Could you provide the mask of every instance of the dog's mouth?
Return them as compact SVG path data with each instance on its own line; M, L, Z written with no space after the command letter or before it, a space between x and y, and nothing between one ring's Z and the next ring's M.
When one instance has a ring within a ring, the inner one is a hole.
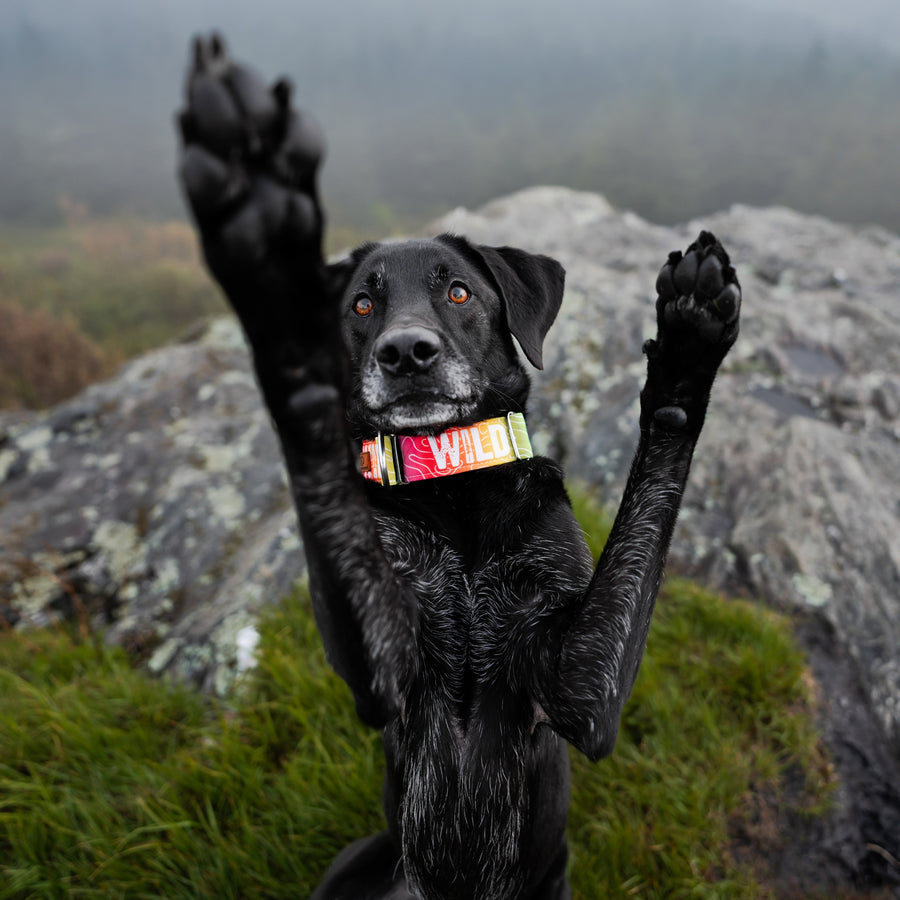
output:
M436 434L467 419L476 411L483 389L469 366L459 360L445 359L428 371L420 374L388 375L373 361L361 374L355 403L351 404L351 417L370 435L377 431L408 434Z
M378 431L413 434L436 434L470 416L475 408L475 400L452 397L434 393L415 392L403 395L378 409L369 410L371 423Z

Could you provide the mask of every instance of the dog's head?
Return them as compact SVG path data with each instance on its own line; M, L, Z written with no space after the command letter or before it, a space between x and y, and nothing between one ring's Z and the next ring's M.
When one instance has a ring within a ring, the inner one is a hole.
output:
M542 343L563 299L564 269L554 260L515 249L477 246L460 237L444 235L432 240L363 245L343 266L348 278L343 293L342 328L352 367L352 381L347 413L356 436L369 436L376 431L428 434L509 411L520 411L527 398L528 380L512 341L515 337L531 364L542 367Z

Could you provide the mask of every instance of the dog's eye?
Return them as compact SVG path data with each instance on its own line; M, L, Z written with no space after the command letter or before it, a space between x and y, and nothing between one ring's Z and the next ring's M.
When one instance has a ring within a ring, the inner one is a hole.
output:
M467 288L461 282L454 282L449 289L448 296L451 301L456 304L465 304L470 298L470 294Z
M368 316L373 311L374 305L373 301L368 295L362 294L355 299L354 310L356 314L362 317Z

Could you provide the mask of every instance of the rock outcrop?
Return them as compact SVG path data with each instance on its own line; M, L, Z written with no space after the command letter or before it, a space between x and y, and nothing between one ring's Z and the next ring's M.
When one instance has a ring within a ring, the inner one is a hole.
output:
M141 655L153 672L171 671L179 678L222 693L230 686L238 667L237 634L251 627L262 605L286 594L303 570L303 557L276 437L263 407L240 330L234 320L220 319L186 342L156 350L126 365L114 380L93 386L47 414L0 421L0 614L13 624L42 625L62 617L82 617L106 629L110 639Z
M703 226L715 232L729 250L741 276L745 299L740 337L717 382L672 549L672 565L722 589L748 593L782 609L812 614L829 623L858 665L870 701L895 749L900 751L900 253L900 238L879 229L852 229L783 209L752 210L742 206L677 228L661 228L613 211L601 197L539 188L472 213L455 211L441 223L478 240L518 244L557 256L568 269L566 299L545 351L546 371L537 377L532 416L547 450L564 460L568 474L603 487L610 503L621 493L635 441L637 398L645 367L638 348L653 328L652 278L670 248L685 246Z
M434 225L488 244L511 244L558 257L568 271L566 300L545 348L545 370L536 376L530 423L537 447L563 461L570 475L597 487L605 503L616 504L636 441L637 399L644 368L640 344L652 333L654 277L669 250L687 245L702 227L714 231L730 250L744 289L742 333L716 384L672 550L670 567L728 592L746 594L793 614L822 690L825 732L845 785L828 825L785 846L784 868L793 852L804 853L821 880L900 885L900 350L900 238L877 228L850 228L786 210L740 207L671 229L613 210L600 196L538 187L470 211L456 210ZM111 637L142 653L152 671L173 671L209 689L225 690L238 667L237 637L264 604L284 594L304 568L275 439L259 398L236 324L220 319L192 340L156 351L126 365L120 375L46 414L0 418L0 614L11 622L39 624L65 614L105 621Z

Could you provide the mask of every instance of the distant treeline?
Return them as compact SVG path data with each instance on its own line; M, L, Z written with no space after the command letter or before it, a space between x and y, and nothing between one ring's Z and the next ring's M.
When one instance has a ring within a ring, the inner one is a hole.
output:
M121 217L96 221L83 218L83 212L68 205L65 212L71 224L54 228L0 225L0 409L46 407L73 395L88 384L112 373L123 360L183 335L198 319L225 312L226 306L213 282L199 264L194 232L185 223L171 222L158 224Z
M597 191L654 221L673 223L741 201L758 205L779 203L849 221L878 222L900 232L900 60L890 52L809 31L798 19L727 17L702 0L679 5L679 16L648 15L648 0L615 14L572 0L554 20L535 6L502 2L483 8L468 2L426 13L410 0L387 0L376 5L347 0L341 32L324 4L276 17L223 23L236 53L250 59L270 77L287 70L297 84L297 96L324 123L331 146L323 187L333 224L373 234L417 225L457 204L474 205L528 184L553 183ZM123 17L94 32L69 33L23 15L3 23L0 44L0 218L37 223L59 221L61 205L82 204L94 215L125 211L158 218L184 215L174 180L175 140L172 124L193 21L158 21L145 9L133 29Z

